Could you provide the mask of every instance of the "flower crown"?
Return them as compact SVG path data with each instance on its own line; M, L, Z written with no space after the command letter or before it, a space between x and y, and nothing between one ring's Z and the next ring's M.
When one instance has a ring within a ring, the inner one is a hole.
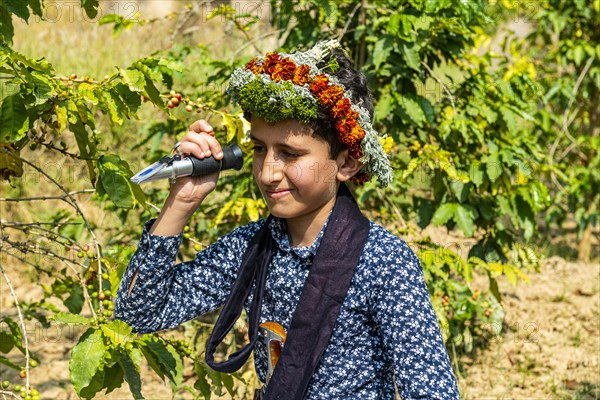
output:
M362 162L364 166L358 174L353 177L353 182L361 184L376 176L381 186L387 186L392 179L392 171L386 151L390 151L393 144L392 138L387 136L380 137L373 128L368 111L359 104L353 104L348 92L336 77L325 72L326 68L334 71L339 67L335 58L331 56L331 50L341 47L338 41L332 40L318 43L315 47L307 51L288 54L271 52L262 57L253 58L244 68L237 68L232 74L227 91L232 96L233 102L239 104L242 109L260 117L269 123L276 122L287 119L296 119L306 123L316 120L319 108L325 110L335 123L338 140L349 149L350 156ZM329 56L329 64L323 69L316 66Z

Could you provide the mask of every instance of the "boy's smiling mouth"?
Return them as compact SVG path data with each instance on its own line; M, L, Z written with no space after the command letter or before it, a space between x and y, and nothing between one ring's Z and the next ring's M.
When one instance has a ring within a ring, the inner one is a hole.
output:
M269 189L265 190L266 195L270 198L277 199L287 196L291 191L291 189L282 189L268 190Z

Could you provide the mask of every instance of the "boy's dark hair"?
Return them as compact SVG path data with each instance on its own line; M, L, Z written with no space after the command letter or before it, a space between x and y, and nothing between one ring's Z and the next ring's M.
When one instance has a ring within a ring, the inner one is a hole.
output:
M345 89L353 104L358 105L367 110L372 120L374 112L373 100L367 82L366 76L360 71L355 69L352 62L341 49L335 49L331 52L332 56L317 66L322 69L328 74L336 77ZM317 119L308 124L314 131L316 135L324 139L330 146L330 155L333 159L342 151L347 148L337 139L337 132L334 121L325 109L319 108L317 114ZM252 115L248 112L244 112L245 118L250 121Z

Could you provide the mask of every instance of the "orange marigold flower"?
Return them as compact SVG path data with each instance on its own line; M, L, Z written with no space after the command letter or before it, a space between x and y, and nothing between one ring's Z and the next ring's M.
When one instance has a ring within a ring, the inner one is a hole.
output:
M275 81L286 80L290 80L293 78L296 68L296 66L294 62L288 58L284 58L277 63L274 67L271 73L271 78Z
M304 64L302 65L301 65L295 70L294 75L292 80L294 84L301 86L303 86L307 83L309 83L311 79L309 74L310 68L308 65Z
M364 137L365 133L361 126L354 120L340 120L336 125L338 132L338 138L344 145L348 146L352 146L361 141Z
M272 52L268 53L267 53L263 61L261 68L261 73L266 73L270 75L273 71L278 62L282 59L281 58L280 54Z
M326 75L322 74L319 74L314 77L312 81L309 85L309 88L312 93L316 95L327 88L329 85L329 79Z
M337 101L333 107L331 112L333 117L337 119L341 118L342 117L347 116L349 109L350 111L351 104L349 99L347 98L342 98Z
M258 58L254 58L248 62L245 66L245 69L249 70L255 73L260 69L260 66L257 65Z
M343 97L344 91L342 87L334 84L335 85L331 85L326 89L317 94L317 96L324 107L329 109L333 106Z

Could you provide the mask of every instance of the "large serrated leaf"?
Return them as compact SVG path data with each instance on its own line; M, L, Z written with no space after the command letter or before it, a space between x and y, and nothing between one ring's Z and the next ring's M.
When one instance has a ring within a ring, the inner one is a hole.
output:
M14 142L24 137L29 125L29 119L24 101L18 93L6 97L2 102L0 109L0 142Z
M464 234L468 237L472 237L474 233L475 226L474 221L477 216L477 212L476 209L469 205L458 204L454 215L454 219L458 226Z
M141 349L153 370L161 377L167 377L171 382L177 386L181 383L183 362L180 355L170 346L162 341L153 338L144 343L144 345Z
M94 328L89 328L81 337L77 345L72 350L71 358L69 362L70 379L78 395L81 395L81 391L90 385L98 370L103 368L105 347L101 331Z
M99 160L97 165L100 172L100 177L103 188L106 192L111 200L119 207L124 208L131 208L138 204L144 205L145 197L139 186L132 183L129 178L133 175L126 162L122 160L116 155L103 155Z
M30 13L26 2L22 0L3 0L0 6L3 7L10 12L27 22L30 16Z
M92 321L88 318L78 315L69 313L61 312L52 317L53 321L54 320L61 323L70 324L91 325Z
M124 322L120 320L114 320L109 323L102 325L101 329L106 337L114 344L124 344L130 341L135 339L135 337L132 333L132 328Z
M447 203L441 205L435 212L431 220L431 223L437 226L444 225L453 217L455 213L457 208L457 204L453 203Z
M139 371L138 354L132 352L135 351L140 352L136 349L133 349L131 353L123 352L119 363L124 371L124 377L128 384L131 392L135 400L139 399L143 400L144 398L141 392L141 380Z

